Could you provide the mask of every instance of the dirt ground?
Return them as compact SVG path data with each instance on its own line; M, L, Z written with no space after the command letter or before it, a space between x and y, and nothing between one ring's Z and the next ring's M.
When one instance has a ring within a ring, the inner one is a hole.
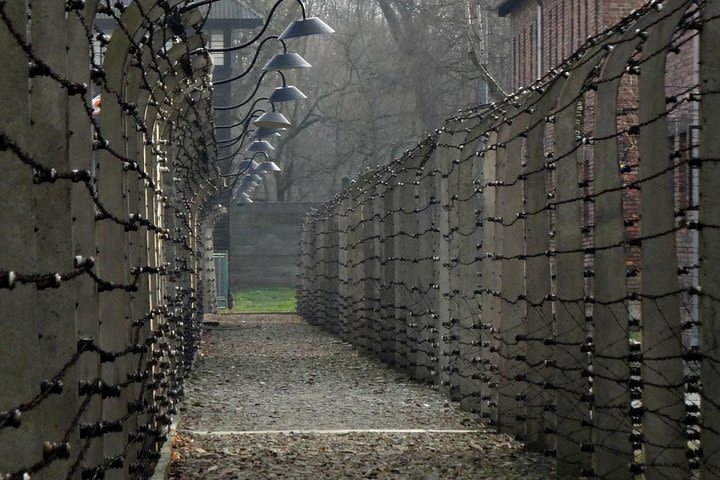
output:
M175 480L214 479L340 479L364 478L393 479L554 479L551 462L544 457L523 452L520 444L481 425L475 415L461 411L441 394L415 382L293 315L245 314L206 318L220 323L208 329L203 338L200 358L186 386L186 396L175 440L171 476Z

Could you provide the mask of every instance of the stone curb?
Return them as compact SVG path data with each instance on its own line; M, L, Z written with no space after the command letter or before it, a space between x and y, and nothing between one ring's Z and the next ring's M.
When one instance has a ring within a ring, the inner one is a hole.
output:
M153 474L150 480L168 480L169 478L171 463L171 454L174 446L173 442L177 427L180 421L180 413L173 415L173 420L169 430L167 439L160 452L160 457L157 463ZM199 358L199 348L195 353L193 359L193 365L196 365Z
M150 480L168 480L169 478L171 462L171 452L172 454L174 436L177 429L177 426L179 419L176 415L169 429L168 437L161 450L160 457Z

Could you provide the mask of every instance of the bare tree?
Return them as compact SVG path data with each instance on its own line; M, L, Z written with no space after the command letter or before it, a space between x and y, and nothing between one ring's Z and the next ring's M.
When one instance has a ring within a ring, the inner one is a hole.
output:
M367 168L387 162L417 142L421 134L440 125L442 121L460 108L500 98L506 89L509 65L504 64L507 54L507 24L490 9L490 0L307 0L307 12L325 19L336 31L335 36L288 41L288 50L300 53L314 66L310 70L288 74L287 79L310 97L295 105L276 105L294 124L277 144L274 157L283 170L277 177L278 200L283 201L324 200L339 189L342 177L355 175ZM289 21L297 16L296 5L278 9L268 33L279 33ZM237 97L242 98L254 87L256 78L248 79L237 87ZM258 12L267 12L272 4L269 0L255 0L254 5ZM269 43L259 61L276 52ZM245 107L234 114L239 120L249 112ZM253 52L244 52L246 65ZM267 78L268 89L276 86Z

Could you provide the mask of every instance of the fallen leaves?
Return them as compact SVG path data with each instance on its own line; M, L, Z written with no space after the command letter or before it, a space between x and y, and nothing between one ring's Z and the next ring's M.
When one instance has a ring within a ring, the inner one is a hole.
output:
M179 433L175 437L171 475L172 480L227 479L341 479L364 478L391 479L472 479L543 480L552 477L552 463L544 457L524 453L520 444L481 425L476 416L459 410L456 403L365 356L325 332L300 322L293 316L243 315L223 315L218 325L204 335L202 345L203 357L188 380ZM356 432L340 434L278 433L243 435L193 435L186 431L238 431L362 429L419 429L478 430L472 433L394 433Z

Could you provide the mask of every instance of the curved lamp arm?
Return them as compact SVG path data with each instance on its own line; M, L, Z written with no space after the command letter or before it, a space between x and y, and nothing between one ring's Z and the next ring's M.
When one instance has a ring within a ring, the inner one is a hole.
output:
M251 107L249 113L241 120L236 123L227 125L216 125L214 129L226 129L238 127L247 121L249 117L256 113L265 113L265 110L259 109L254 109L257 103L262 100L267 100L267 98L263 97L256 100Z
M230 147L238 142L243 142L247 134L248 135L256 130L244 130L241 134L234 138L220 142L218 142L217 147L218 149L222 148L226 148Z
M276 72L281 76L283 82L283 86L287 85L286 79L282 71L278 70L264 70L260 76L253 91L245 102L230 108L236 108L237 106L241 106L250 101L252 97L256 94L264 77L269 73ZM229 77L231 78L224 79L217 81L213 81L213 86L220 85L232 82L241 77Z
M222 79L218 81L214 81L212 85L218 85L227 83L235 81L247 75L253 68L258 58L264 44L269 40L276 39L282 42L283 47L283 51L286 55L287 51L287 46L284 40L280 39L277 35L272 35L274 36L269 36L262 40L262 41L259 45L251 62L247 69L243 72L226 79ZM211 53L218 53L226 51L226 49L221 48L219 49L207 49Z
M242 176L244 174L252 167L252 163L255 157L259 154L265 155L266 161L270 159L265 152L256 152L250 159L248 166L240 172L234 173L236 174L221 175L221 177L228 178L234 177L232 184L228 188L231 192L235 187L238 181Z
M258 80L256 84L255 88L253 92L250 96L250 98L256 94L259 88L260 84L262 80L269 71L263 71ZM216 81L213 82L213 86L218 85L229 83L235 80L237 78L231 77L228 78Z
M240 124L245 123L242 133L233 139L231 140L227 140L228 144L219 145L219 141L216 149L216 153L219 148L225 148L233 145L240 141L240 145L236 151L229 157L216 158L216 161L225 160L232 157L238 152L241 147L245 137L249 130L250 120L259 113L264 113L264 110L259 109L252 112L246 116L246 118L241 121Z
M240 152L240 150L243 146L243 142L240 142L240 144L236 150L231 154L224 157L216 158L216 161L222 161L226 160L231 159Z
M227 140L218 142L216 147L216 151L221 148L226 148L236 144L239 140L241 143L244 139L247 133L254 131L255 130L249 130L249 124L251 119L257 116L261 113L264 113L264 110L257 110L252 112L248 118L244 120L245 124L241 133L237 136L232 139ZM242 121L238 126L243 123Z
M245 105L248 102L245 102L237 105L227 106L218 106L212 107L216 111L223 111L232 110L240 107ZM264 100L269 101L269 97L261 97L257 99L253 103L250 109L254 109L257 103ZM274 107L273 105L273 109L274 111Z
M252 168L252 159L246 168L242 170L232 174L220 175L220 177L225 178L233 178L232 184L228 188L231 192L235 187L239 179Z
M224 178L229 178L238 176L243 174L246 173L249 168L252 164L252 160L259 154L261 154L265 155L267 161L268 159L269 161L269 156L264 152L256 152L250 159L251 161L248 167L247 167L241 171L234 173L227 173L218 175L219 177Z
M252 93L242 102L238 104L230 106L223 106L213 107L217 110L226 110L235 109L243 106L250 102L257 93L260 87L261 83L266 74L273 72L268 71L264 71L259 78L257 83ZM282 79L283 83L283 87L287 86L286 79L283 73L279 70L275 70L275 72L279 73Z

